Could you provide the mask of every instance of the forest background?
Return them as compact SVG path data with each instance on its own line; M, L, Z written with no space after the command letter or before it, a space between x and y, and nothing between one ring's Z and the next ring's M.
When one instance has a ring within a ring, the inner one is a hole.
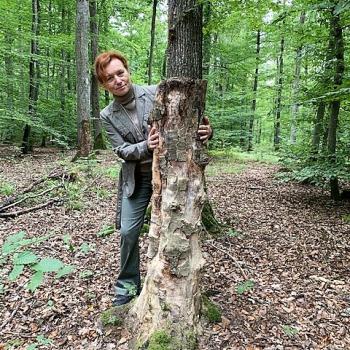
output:
M284 177L321 184L330 184L332 199L340 199L342 182L350 179L350 110L349 47L350 1L221 1L204 1L203 76L208 80L207 113L215 130L215 137L210 144L213 154L248 151L261 158L276 152L288 171ZM64 0L47 0L17 1L1 0L0 51L0 143L16 145L26 154L34 147L52 145L56 147L73 148L77 146L77 136L80 123L77 117L76 78L79 65L76 61L75 38L80 29L76 27L76 2ZM90 12L91 114L91 130L94 140L94 148L104 148L108 140L103 135L98 117L100 106L104 107L112 98L99 89L92 73L92 63L97 53L112 48L122 51L130 61L133 81L138 84L157 83L165 77L167 34L167 10L165 1L140 0L136 2L105 0L90 0Z

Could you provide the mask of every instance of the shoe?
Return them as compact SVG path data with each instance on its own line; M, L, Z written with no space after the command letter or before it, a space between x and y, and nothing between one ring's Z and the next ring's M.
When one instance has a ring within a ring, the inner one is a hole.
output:
M129 303L134 297L135 296L125 295L117 295L113 301L113 306L120 306Z

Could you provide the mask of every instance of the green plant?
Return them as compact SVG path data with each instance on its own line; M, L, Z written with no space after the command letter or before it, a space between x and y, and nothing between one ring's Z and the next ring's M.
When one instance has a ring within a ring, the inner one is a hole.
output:
M101 229L97 234L98 237L106 237L114 233L115 231L115 229L113 225L104 225Z
M0 195L9 196L13 194L15 190L15 186L9 182L2 180L0 180Z
M76 251L75 250L75 248L71 242L72 237L69 235L67 234L62 237L62 238L65 245L66 249L72 252Z
M202 313L205 318L211 323L217 323L221 321L221 311L208 297L204 296L202 298Z
M235 230L235 229L231 229L227 232L227 236L235 238L236 237L238 237L242 235L242 233L238 231Z
M80 278L84 279L88 279L93 277L94 276L94 272L91 270L84 270L86 271L82 271L79 275Z
M287 325L283 325L282 328L283 331L287 336L292 337L293 337L299 333L299 329L296 328L292 326Z
M170 350L174 348L172 346L171 348L172 339L170 335L165 331L164 330L160 330L155 332L151 335L151 336L149 340L149 346L148 344L147 350Z
M80 250L83 254L87 254L94 249L94 246L93 245L89 245L89 244L85 242L80 246L79 250L80 248Z
M15 281L21 275L25 268L28 268L33 273L26 287L32 292L36 290L41 284L43 282L45 273L56 272L56 278L60 278L74 271L74 267L69 265L65 265L61 260L49 257L40 259L37 255L30 250L23 250L32 245L40 243L50 237L50 236L28 239L26 237L26 232L22 231L8 237L7 238L2 248L1 255L4 259L12 260L13 267L8 277L10 281Z
M120 167L119 165L112 165L114 166L104 169L103 173L108 177L112 179L117 179L119 177Z
M346 215L342 215L342 220L346 223L350 223L350 214L344 214Z
M250 290L254 287L254 282L250 280L248 280L241 283L240 283L236 286L236 290L237 294L241 295Z
M109 309L103 312L102 311L101 318L100 317L103 326L105 327L108 326L119 326L122 324L122 320L114 313L114 309L112 308L113 309Z

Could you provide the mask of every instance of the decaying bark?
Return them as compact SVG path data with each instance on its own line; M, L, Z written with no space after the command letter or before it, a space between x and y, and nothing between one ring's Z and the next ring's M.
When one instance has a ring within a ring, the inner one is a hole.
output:
M209 160L203 145L197 138L197 128L203 115L206 87L206 82L201 80L172 78L160 85L152 115L152 119L160 134L160 144L154 155L153 166L153 189L152 218L149 236L150 242L149 255L153 258L148 267L148 272L141 294L129 313L133 332L137 339L137 347L146 348L149 340L155 332L164 331L171 337L172 346L177 349L192 349L195 345L195 340L199 330L199 321L201 302L199 287L199 274L204 263L199 244L199 234L201 230L201 212L205 200L204 181L204 169Z

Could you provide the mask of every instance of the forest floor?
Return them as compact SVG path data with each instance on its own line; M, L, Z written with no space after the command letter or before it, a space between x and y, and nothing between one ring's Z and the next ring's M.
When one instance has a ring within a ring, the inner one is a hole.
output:
M222 316L218 323L204 323L199 349L350 349L350 203L330 201L328 191L307 185L279 182L274 175L279 171L278 166L254 162L231 164L224 159L212 163L208 170L208 192L218 219L227 225L227 232L221 237L204 240L202 244L206 262L201 288L221 310ZM17 192L56 168L69 167L76 181L65 185L65 201L14 218L0 219L0 246L4 247L5 239L20 231L25 231L28 238L50 236L37 244L27 241L29 250L38 256L61 259L64 263L75 266L75 271L59 279L52 273L48 273L43 283L32 293L25 287L33 274L28 265L20 276L12 281L7 278L12 269L11 257L1 257L0 286L0 349L60 349L64 350L113 349L127 349L124 334L119 340L114 339L113 328L102 331L98 325L101 313L111 307L114 280L118 272L119 232L110 234L114 220L117 173L116 161L111 152L101 152L95 161L68 165L73 154L47 150L36 152L34 156L19 157L13 149L1 147L0 152L0 204L12 192ZM44 195L28 199L12 210L45 202ZM145 275L146 261L147 237L141 237L142 270ZM62 187L48 192L48 199L62 195ZM52 181L45 185L50 188L56 184Z

